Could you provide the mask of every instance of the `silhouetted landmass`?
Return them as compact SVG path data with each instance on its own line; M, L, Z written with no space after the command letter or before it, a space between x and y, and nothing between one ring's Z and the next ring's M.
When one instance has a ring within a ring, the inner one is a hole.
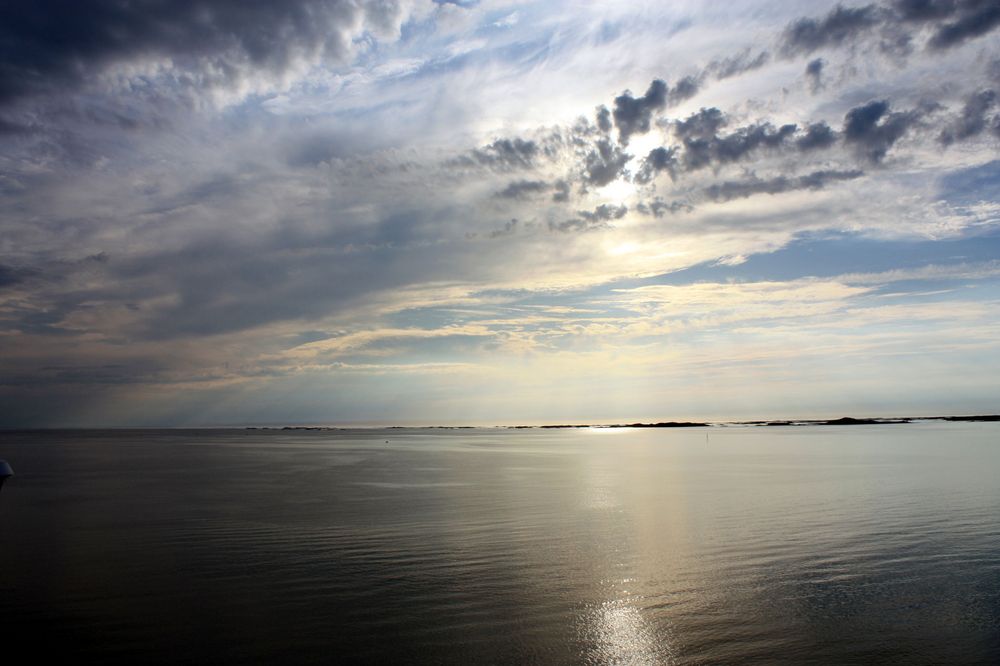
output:
M792 426L804 426L827 425L841 426L844 425L864 425L897 424L909 423L913 420L909 418L864 418L842 417L837 419L817 420L804 420L788 421L784 420L763 422L741 422L740 425Z
M615 427L650 428L672 428L695 427L705 427L709 425L708 423L698 422L660 422L651 424L641 423L635 423L624 426L612 426Z
M983 422L995 422L1000 421L1000 415L977 415L975 416L958 416L936 417L941 420L950 421Z
M894 419L864 418L860 419L849 417L843 417L838 419L822 422L823 425L860 425L887 424L910 423L910 419Z

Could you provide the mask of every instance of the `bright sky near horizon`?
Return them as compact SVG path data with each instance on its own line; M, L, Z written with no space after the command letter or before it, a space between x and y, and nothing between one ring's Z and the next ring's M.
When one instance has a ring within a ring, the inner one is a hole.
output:
M518 423L996 413L1000 386L1000 10L996 0L902 0L869 4L808 1L682 2L199 1L11 1L0 8L0 427L305 423Z

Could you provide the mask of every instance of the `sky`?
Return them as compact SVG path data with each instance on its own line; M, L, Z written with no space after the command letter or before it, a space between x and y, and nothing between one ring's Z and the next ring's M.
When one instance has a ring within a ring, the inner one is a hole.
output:
M286 424L503 424L997 413L1000 405L1000 9L995 0L902 0L869 4L802 1L675 2L200 0L10 0L0 5L0 427Z

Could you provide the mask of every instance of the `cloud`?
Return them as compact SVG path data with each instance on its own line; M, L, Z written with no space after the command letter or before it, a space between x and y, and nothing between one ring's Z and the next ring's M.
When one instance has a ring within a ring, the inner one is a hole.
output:
M684 120L675 122L673 131L682 141L684 148L682 162L685 170L694 171L714 164L718 165L732 163L743 159L756 150L762 148L776 149L783 145L798 130L795 124L786 124L776 129L770 122L761 122L739 128L725 135L715 133L728 122L724 115L717 109L703 109Z
M768 179L760 179L755 176L749 179L741 181L726 181L722 183L712 185L705 189L705 193L708 198L717 202L724 202L740 198L747 198L757 194L777 194L797 190L807 189L814 190L821 189L831 182L856 179L862 176L863 172L859 170L842 171L827 170L813 172L803 176L790 178L784 176L780 176Z
M570 184L567 180L560 179L554 183L553 188L555 191L552 196L552 200L555 202L565 202L569 200Z
M674 132L681 139L693 138L704 139L714 138L720 128L724 127L728 121L722 111L717 108L703 108L692 114L686 120L675 121L673 126Z
M644 215L651 215L656 218L660 218L667 214L674 214L690 212L694 210L693 206L685 202L676 200L668 203L658 197L648 203L641 202L636 205L636 211Z
M747 48L734 55L716 59L710 62L706 68L705 73L714 77L718 80L724 80L762 67L770 61L770 53L763 50L752 56L751 49Z
M34 271L24 269L20 269L0 264L0 289L16 285L24 281L26 277L33 275Z
M808 55L819 49L847 45L878 31L880 40L877 45L882 50L890 53L907 54L912 50L911 43L924 24L932 27L932 34L927 43L928 50L937 51L953 48L993 31L1000 25L1000 7L992 0L898 0L886 6L871 4L858 7L837 6L822 18L800 18L789 24L783 33L781 51L784 56Z
M489 233L489 238L494 239L512 235L516 233L520 222L516 219L512 219L504 223L504 226L500 229L495 229Z
M809 87L810 92L814 95L824 88L822 77L825 61L821 58L816 58L807 64L805 72Z
M655 79L642 97L636 98L628 91L615 98L612 115L619 132L619 140L622 145L627 145L630 135L637 134L643 134L649 131L652 115L665 107L667 100L667 85L663 80Z
M881 100L870 102L852 109L846 114L843 132L845 142L854 147L857 153L873 163L880 162L895 142L901 138L918 119L916 112L891 112L888 101Z
M583 218L590 221L607 221L620 219L626 215L628 211L627 206L623 205L616 206L609 204L602 204L595 208L592 212L588 211L579 211L579 215Z
M611 114L605 105L601 105L596 108L595 112L597 125L600 132L606 134L610 132L612 128Z
M595 142L593 148L585 155L582 178L585 183L599 187L606 185L617 179L623 172L626 165L632 156L606 138L602 138Z
M759 148L776 148L780 146L797 131L796 124L786 124L776 128L768 122L762 122L753 125L741 128L728 135L718 137L712 146L715 159L721 163L734 162L744 158L747 154Z
M577 218L558 223L550 222L549 227L551 231L568 232L575 232L608 229L612 228L610 222L624 217L628 212L628 207L624 205L601 204L592 211L581 210L577 212Z
M940 50L958 46L969 40L982 36L1000 26L1000 6L992 0L960 0L954 4L957 10L957 17L953 20L941 25L929 42L931 48Z
M172 89L196 96L216 90L264 91L288 86L289 78L298 76L317 63L345 63L357 49L356 40L366 33L385 39L397 38L401 26L415 10L414 2L325 2L321 0L292 0L278 3L225 0L216 2L140 3L102 2L82 4L48 0L10 0L0 14L0 105L36 95L61 95L97 83L118 78L134 83L136 89L159 83L155 95L163 95Z
M539 146L535 141L518 138L501 138L494 141L483 148L473 150L471 156L474 161L499 171L507 171L533 168L536 157L540 154Z
M698 93L700 86L698 79L693 76L686 76L678 81L669 91L668 96L668 101L671 106L676 105L693 97Z
M796 140L796 146L802 151L806 152L830 147L836 142L837 138L836 132L823 121L809 124L806 128L805 134L800 137Z
M939 136L939 141L946 146L958 141L977 136L989 127L994 134L1000 137L1000 114L996 114L989 118L987 113L995 107L997 95L993 90L984 90L967 96L961 114L948 123Z
M870 31L880 23L883 14L875 4L859 7L846 7L838 5L821 19L801 18L788 25L782 37L782 53L787 56L809 54L821 48L842 45Z
M665 171L670 174L673 179L676 175L677 161L675 148L658 147L651 150L645 158L643 158L639 171L635 176L635 182L642 184L646 184L652 181L660 172Z
M502 190L496 193L495 197L509 199L517 199L529 197L546 191L551 188L548 182L537 180L517 180L510 183Z
M956 0L896 0L891 4L903 21L920 22L937 20L949 17L956 11Z

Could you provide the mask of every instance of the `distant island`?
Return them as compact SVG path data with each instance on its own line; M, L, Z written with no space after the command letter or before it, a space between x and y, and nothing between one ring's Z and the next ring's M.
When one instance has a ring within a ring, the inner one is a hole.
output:
M617 424L559 424L537 425L482 426L509 429L562 429L587 428L675 428L745 426L750 427L783 427L874 425L906 424L916 422L936 421L955 422L1000 422L1000 414L985 415L935 416L903 417L879 417L865 418L843 417L835 419L815 419L701 422L679 422L673 421L649 423L640 422ZM245 430L316 431L337 431L367 429L439 429L452 430L477 428L477 426L389 426L384 428L374 427L369 428L307 425L295 426L247 426Z

